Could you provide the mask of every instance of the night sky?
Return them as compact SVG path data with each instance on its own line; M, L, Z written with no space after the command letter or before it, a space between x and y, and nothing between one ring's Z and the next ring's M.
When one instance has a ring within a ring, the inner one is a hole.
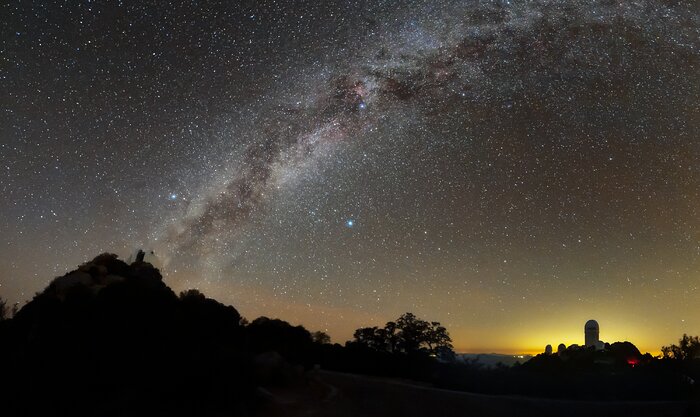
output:
M153 260L176 291L192 287L236 308L250 320L263 314L327 332L341 344L358 326L381 325L407 311L447 326L457 351L540 352L546 343L583 343L583 324L592 317L600 323L602 341L630 340L643 350L656 351L687 333L700 334L700 10L695 1L276 1L108 1L5 1L0 8L0 295L14 302L28 300L52 279L105 251L127 258L138 248L156 251Z

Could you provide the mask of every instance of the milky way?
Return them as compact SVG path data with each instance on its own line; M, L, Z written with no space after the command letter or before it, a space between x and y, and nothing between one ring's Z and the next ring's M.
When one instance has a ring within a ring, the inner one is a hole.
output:
M594 316L601 324L601 337L635 339L644 348L653 350L683 333L700 330L696 300L700 275L700 204L699 15L694 5L681 2L406 2L190 4L166 9L148 5L11 6L3 44L7 64L1 149L6 176L0 179L6 198L0 205L7 249L0 257L1 291L17 301L40 289L51 277L102 250L127 254L137 247L154 249L168 281L177 288L197 287L252 316L266 314L326 330L340 342L360 325L380 324L407 310L448 325L460 349L528 350L545 343L576 342L582 322Z

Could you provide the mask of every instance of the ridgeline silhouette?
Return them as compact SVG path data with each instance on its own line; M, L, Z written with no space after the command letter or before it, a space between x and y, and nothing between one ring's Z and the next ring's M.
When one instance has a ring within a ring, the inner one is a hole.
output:
M20 309L11 309L0 299L0 391L3 397L0 414L10 416L177 416L260 415L272 400L274 387L301 387L314 392L319 401L328 396L328 386L319 379L317 368L351 373L412 379L438 387L494 394L515 394L559 398L596 399L696 399L698 391L700 340L684 335L678 346L663 347L664 360L641 354L630 342L614 343L603 352L582 348L567 350L560 355L539 355L523 365L490 369L456 359L448 331L437 322L424 321L409 312L383 327L360 328L346 345L331 344L327 334L291 325L283 320L260 317L248 323L235 308L209 298L195 289L176 294L163 282L160 272L140 256L129 265L112 254L103 254L51 282L49 286Z

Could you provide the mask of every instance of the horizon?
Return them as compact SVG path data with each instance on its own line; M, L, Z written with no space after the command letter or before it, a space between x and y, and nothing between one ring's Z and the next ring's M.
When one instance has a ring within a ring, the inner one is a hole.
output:
M568 347L574 344L584 346L584 334L583 325L586 321L596 317L590 317L581 322L579 334L573 330L564 332L559 340L553 336L548 336L548 342L542 343L541 347L525 343L521 346L507 347L493 347L469 345L463 345L457 340L449 327L447 329L453 339L455 354L492 354L508 356L529 355L533 356L543 353L547 344L551 344L555 350L559 343L563 343ZM217 299L218 301L236 308L243 316L250 320L263 316L275 319L282 319L293 325L302 325L310 331L320 330L329 334L332 343L346 344L345 342L353 340L352 333L356 328L371 326L382 326L388 321L396 319L399 314L382 322L376 321L359 323L350 331L349 335L339 337L330 330L316 328L302 321L294 321L282 315L278 316L263 313L248 317L243 310L234 303L230 303ZM605 338L608 333L603 326L600 339L608 343L631 341L642 353L650 353L653 357L661 356L661 346L669 345L677 342L680 337L668 341L657 347L647 347L630 339L612 340L616 337L611 335L609 340ZM160 270L163 275L164 282L177 293L190 289L190 287L174 288L168 280L166 272L156 262L153 266ZM54 279L75 269L78 265L88 261L87 259L64 271L64 273L48 280L46 286ZM125 261L134 256L131 252L127 255L118 255L120 259ZM20 307L24 304L18 301L8 300L9 304L19 303ZM420 317L430 321L435 321L434 317ZM546 333L546 329L540 329L539 334ZM203 291L205 295L211 297L207 292ZM630 334L622 332L616 334ZM43 291L44 287L36 292ZM507 330L503 328L497 330ZM567 326L563 323L562 327ZM193 288L200 290L202 288ZM103 253L111 253L107 251Z
M694 415L700 350L700 337L684 335L678 344L665 349L662 359L643 354L630 343L613 344L603 349L598 338L599 323L591 320L585 323L586 348L569 348L560 355L549 351L542 355L455 354L446 328L407 312L383 328L360 328L354 341L343 346L333 345L327 334L263 316L248 322L236 309L209 298L197 289L176 294L164 281L157 269L144 261L144 252L140 250L134 262L126 263L113 254L103 253L58 279L15 314L0 299L0 362L7 376L0 383L9 400L1 406L10 415L45 416L118 414L192 416L292 416L325 415L341 416L442 415L481 413L493 410L496 415L540 415L574 409L582 416L602 414L593 410L614 410L614 415L656 415L673 407L673 415ZM72 381L87 381L77 399ZM590 410L580 410L580 404L594 405ZM417 395L422 409L415 411Z

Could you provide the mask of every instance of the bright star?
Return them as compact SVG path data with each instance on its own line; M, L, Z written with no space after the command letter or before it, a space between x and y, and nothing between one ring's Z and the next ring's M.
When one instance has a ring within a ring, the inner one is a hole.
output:
M350 228L352 228L354 225L354 220L350 219L349 218L346 222L346 226Z
M173 193L169 195L169 198L171 201L175 201L178 197L179 196L175 193Z

